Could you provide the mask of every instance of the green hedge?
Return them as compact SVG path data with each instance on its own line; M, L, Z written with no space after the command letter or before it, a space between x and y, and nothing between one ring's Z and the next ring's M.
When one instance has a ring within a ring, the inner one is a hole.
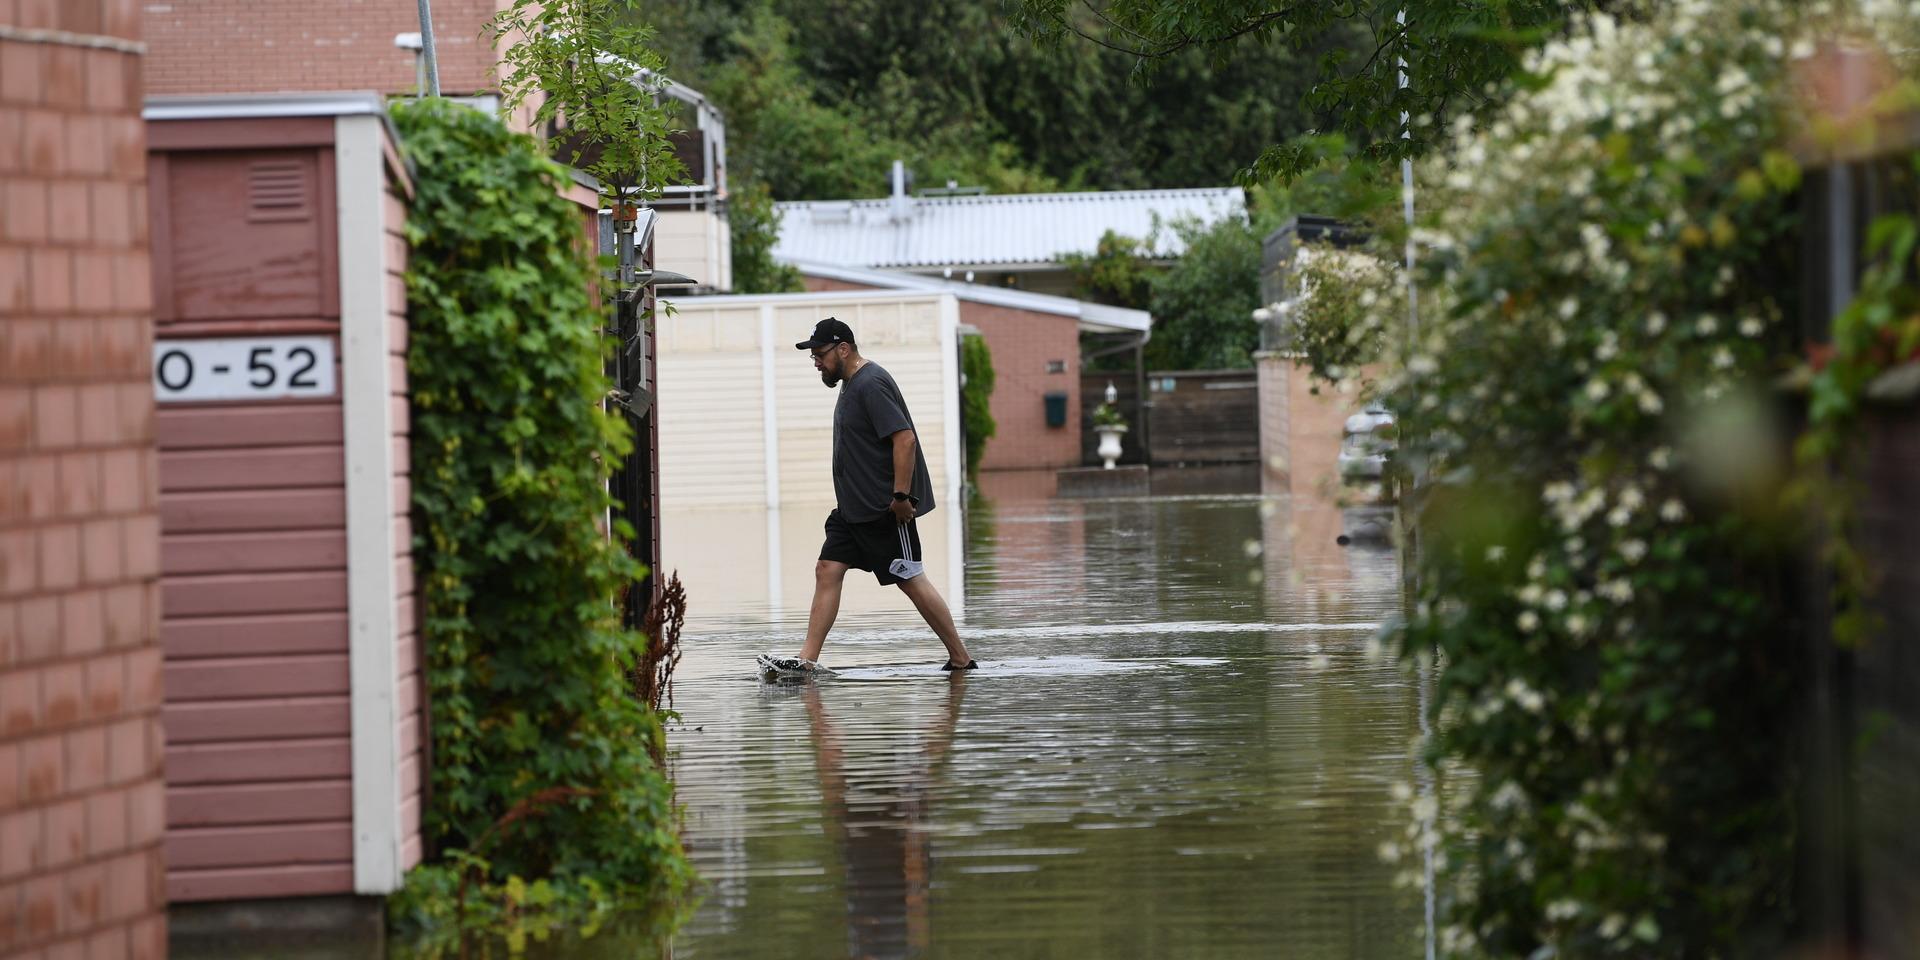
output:
M626 691L623 676L642 650L642 636L622 628L612 600L644 573L601 528L610 501L604 481L633 441L626 423L603 412L603 308L589 294L596 277L585 248L582 212L556 194L567 178L534 144L483 113L439 100L393 107L417 190L408 223L414 506L432 736L431 807L425 812L426 832L444 861L419 869L395 909L403 920L444 921L449 897L471 883L500 896L466 895L484 908L512 912L531 886L537 899L614 901L672 896L690 875L677 836L671 786L646 749L664 736L660 720Z
M962 372L965 384L962 391L963 421L965 428L966 464L967 478L977 479L978 468L988 441L997 431L997 424L991 413L989 401L995 385L996 377L990 350L982 336L962 337Z

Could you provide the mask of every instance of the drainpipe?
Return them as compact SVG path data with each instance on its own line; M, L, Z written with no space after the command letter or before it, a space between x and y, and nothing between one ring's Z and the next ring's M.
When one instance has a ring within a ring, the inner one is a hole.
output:
M440 88L430 7L430 0L417 0L418 13L421 25L421 38L427 84L426 96L440 97Z

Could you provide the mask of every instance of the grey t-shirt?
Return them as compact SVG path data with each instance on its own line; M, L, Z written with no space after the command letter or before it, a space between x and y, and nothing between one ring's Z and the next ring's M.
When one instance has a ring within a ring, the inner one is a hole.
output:
M871 360L852 377L841 382L834 415L832 469L837 506L843 519L855 523L876 520L888 514L895 486L891 435L914 427L904 399L891 374ZM928 468L921 448L923 441L916 429L915 462L909 492L919 500L914 515L924 515L935 508Z

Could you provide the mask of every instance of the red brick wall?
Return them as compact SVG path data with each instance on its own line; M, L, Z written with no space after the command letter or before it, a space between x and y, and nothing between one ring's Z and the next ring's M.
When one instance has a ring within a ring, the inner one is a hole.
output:
M991 351L997 381L989 403L997 425L996 435L988 441L980 468L986 470L1078 467L1080 460L1079 342L1077 321L1070 317L963 301L960 307L960 322L979 328ZM1068 394L1066 424L1058 428L1046 426L1044 394L1057 391ZM1048 373L1048 361L1064 360L1064 373Z
M372 90L384 93L409 93L416 85L415 52L394 47L395 34L420 30L416 3L402 1L372 2L368 0L177 0L169 4L148 4L145 27L149 49L146 63L147 89L152 94L261 93L305 91ZM432 9L442 92L452 96L495 89L494 52L482 26L507 0L433 0Z
M158 957L166 950L160 843L164 824L161 764L158 545L152 423L150 292L139 55L124 42L140 37L136 0L0 0L0 220L0 955Z

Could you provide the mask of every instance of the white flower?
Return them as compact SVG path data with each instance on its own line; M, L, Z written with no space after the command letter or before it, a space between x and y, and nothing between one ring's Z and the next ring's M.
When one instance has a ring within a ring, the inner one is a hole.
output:
M1437 816L1437 802L1432 796L1423 796L1414 800L1410 806L1411 813L1416 821L1422 823L1431 823Z
M1739 332L1743 335L1751 338L1760 336L1764 330L1764 325L1758 317L1749 316L1741 320L1739 326Z
M1675 497L1666 501L1660 509L1660 517L1669 522L1679 522L1687 516L1684 505Z
M1423 354L1418 354L1409 359L1407 367L1410 372L1419 375L1428 375L1437 371L1438 365L1433 357Z
M1566 625L1569 632L1576 637L1584 636L1588 628L1588 621L1582 614L1570 614L1566 619Z
M1390 788L1390 794L1395 801L1403 803L1408 802L1412 796L1412 789L1410 785L1404 782L1394 782Z
M1507 697L1527 711L1536 713L1540 711L1544 705L1544 697L1538 692L1529 687L1525 682L1518 678L1509 679L1505 689Z
M1596 402L1604 401L1609 396L1611 389L1605 381L1599 378L1594 378L1585 385L1585 392L1588 398Z
M1486 562L1493 563L1500 563L1504 558L1506 554L1506 548L1502 545L1495 544L1488 547L1485 552Z
M1557 612L1565 608L1567 601L1566 593L1559 589L1552 589L1545 596L1545 606L1551 611Z
M1631 602L1633 595L1632 584L1625 580L1614 580L1600 584L1596 589L1602 596L1607 598L1616 604L1625 604Z
M1627 540L1620 543L1618 549L1623 558L1627 560L1629 564L1635 564L1647 554L1647 546L1644 541L1636 538Z
M1525 792L1516 782L1509 780L1490 796L1488 803L1497 810L1507 810L1527 805L1527 798ZM1517 837L1509 839L1508 856L1518 857L1523 850L1519 848Z
M1663 403L1660 397L1650 390L1637 393L1636 401L1640 410L1649 415L1657 415L1663 411Z
M1731 351L1723 345L1716 348L1712 355L1712 364L1717 369L1728 369L1735 365L1735 359Z
M1663 313L1657 312L1649 314L1645 322L1645 327L1648 334L1657 336L1664 331L1667 321Z
M1581 908L1578 903L1570 899L1560 899L1549 904L1546 909L1546 916L1549 921L1556 922L1571 919L1581 914Z
M1657 470L1665 471L1671 467L1671 449L1666 446L1661 446L1652 451L1647 458L1648 465Z
M1517 617L1516 624L1522 632L1532 633L1537 628L1540 621L1538 616L1533 610L1525 610Z
M1543 499L1548 503L1552 504L1570 501L1575 494L1575 488L1571 483L1564 481L1557 481L1547 485L1543 490Z
M1718 321L1713 315L1707 314L1700 317L1695 326L1696 331L1701 337L1710 336L1718 331Z

